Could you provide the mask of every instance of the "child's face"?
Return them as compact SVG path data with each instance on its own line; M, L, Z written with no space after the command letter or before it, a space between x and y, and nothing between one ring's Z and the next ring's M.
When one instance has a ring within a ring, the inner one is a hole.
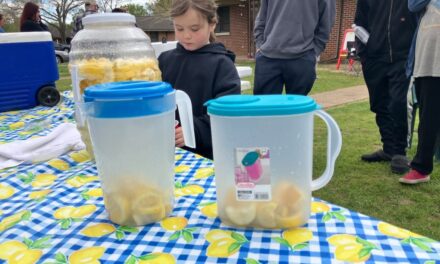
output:
M204 46L209 43L210 33L214 31L215 27L215 24L209 24L206 18L205 18L194 9L190 8L186 13L173 19L174 26L176 38L183 47L187 50L193 51L198 49Z

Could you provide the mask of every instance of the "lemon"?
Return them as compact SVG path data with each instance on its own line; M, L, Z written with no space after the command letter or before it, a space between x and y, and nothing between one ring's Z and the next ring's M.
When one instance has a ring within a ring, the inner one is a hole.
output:
M97 208L96 206L91 204L87 204L74 209L71 215L74 218L82 218L88 215L93 213Z
M305 228L298 228L294 229L289 229L284 231L282 235L284 239L288 241L290 245L294 245L302 243L309 241L313 238L313 234L309 229Z
M6 199L10 197L15 193L15 189L9 186L4 185L0 184L0 200L2 200Z
M5 218L0 222L0 232L5 230L13 226L22 220L22 217L26 214L31 212L27 210L24 210Z
M75 264L88 263L86 264L93 263L101 263L97 260L103 255L105 251L105 247L90 247L88 248L84 248L76 251L72 253L69 257L69 263L71 264Z
M116 231L116 229L113 225L105 223L102 223L94 225L85 228L80 232L86 236L91 237L101 237L112 233Z
M25 123L23 121L19 121L14 123L13 123L9 125L9 128L12 130L14 130L24 127Z
M183 229L187 226L188 220L184 217L170 217L165 219L161 222L161 226L166 230L169 231L179 231Z
M59 170L63 171L69 169L69 167L70 167L68 163L62 160L58 159L53 159L48 162L49 165Z
M77 152L72 153L69 155L75 162L80 163L90 160L90 156L88 152L86 150L82 150Z
M94 176L78 175L80 176L76 176L69 178L70 179L66 180L66 183L72 186L77 188L82 186L86 184L87 183L95 181L99 181L99 177L98 176Z
M264 228L276 228L277 224L275 220L275 209L277 208L277 204L273 202L268 202L270 203L263 203L258 205L257 210L256 220L257 224Z
M364 247L360 244L354 243L356 244L349 244L338 246L336 247L335 254L336 259L343 261L352 262L362 262L366 260L370 257L370 254L367 255L361 258L359 258L359 254L360 250Z
M180 166L176 166L175 169L175 173L182 173L189 170L190 168L190 166L186 165L178 165Z
M196 195L201 194L205 192L204 188L198 185L187 185L187 186L180 188L176 188L174 192L176 197L187 196L192 195Z
M175 161L181 160L180 159L184 156L180 154L178 154L180 155L175 155Z
M140 260L139 259L138 264L175 264L176 262L175 258L170 254L166 253L152 253L148 255L152 259L144 260Z
M31 264L36 263L40 259L42 255L42 251L40 250L32 249L29 249L25 250L16 252L8 258L8 264Z
M298 227L304 224L305 222L305 220L301 212L297 212L296 214L285 216L275 213L275 218L277 227L284 228L291 228Z
M133 215L133 217L137 225L142 225L147 224L158 221L164 218L166 215L164 204L161 197L159 193L149 191L149 192L145 193L135 200L132 204L131 208Z
M214 241L208 246L206 255L210 257L223 258L225 258L234 254L239 250L239 247L235 247L235 249L231 251L229 251L230 246L237 241L231 238L223 238Z
M405 229L400 228L385 222L380 222L378 225L378 229L382 234L394 237L401 239L405 239L411 236L411 232Z
M103 196L103 192L102 188L93 188L84 193L86 194L93 197L99 197Z
M28 249L28 247L26 245L19 241L11 240L12 241L7 241L0 244L0 259L5 260L6 260L16 253L20 251L23 251Z
M302 199L303 195L302 194L297 187L289 182L282 182L278 184L277 184L274 190L273 194L274 198L273 199L276 203L290 206L295 204Z
M47 186L53 184L54 181L57 177L55 175L51 174L37 174L33 182L30 184L34 187L42 187Z
M71 218L71 216L73 212L76 208L72 206L65 206L67 207L63 207L59 208L55 211L53 215L55 219L64 219Z
M212 243L215 241L226 238L232 239L231 234L232 233L231 231L216 229L210 231L205 235L205 239L209 242Z
M105 194L104 192L104 200L105 206L109 214L109 217L112 222L122 225L131 225L127 223L131 219L129 219L131 212L129 201L123 196L119 195L115 193Z
M311 205L311 212L314 213L319 213L328 212L330 209L330 207L326 204L322 202L312 202Z
M356 236L348 234L336 234L338 235L334 235L327 239L327 240L331 245L336 246L348 245L349 244L357 243L356 240Z
M217 209L218 211L217 203L213 203L202 207L201 209L201 213L206 216L209 217L213 218L217 217Z
M31 199L39 199L44 197L52 191L50 190L43 190L39 191L35 191L31 193L30 193L28 197Z
M255 219L257 212L256 206L255 203L238 203L234 204L228 205L225 208L226 215L232 223L238 226L244 226L248 225Z
M194 176L194 178L199 179L201 179L209 177L214 175L214 168L210 167L206 168L201 168L197 170Z

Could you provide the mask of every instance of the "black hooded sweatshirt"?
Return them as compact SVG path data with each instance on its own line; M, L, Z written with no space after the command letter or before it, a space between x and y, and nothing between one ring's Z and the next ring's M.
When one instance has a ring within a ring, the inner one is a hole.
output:
M193 114L196 145L196 149L184 148L211 159L213 159L210 121L206 108L203 104L209 100L231 94L240 94L240 80L238 73L234 64L235 56L232 52L227 50L223 44L219 43L213 43L206 45L199 49L194 51L185 50L178 42L176 49L171 50L163 53L159 56L159 66L162 73L162 80L169 83L176 89L181 90L188 94L191 100Z

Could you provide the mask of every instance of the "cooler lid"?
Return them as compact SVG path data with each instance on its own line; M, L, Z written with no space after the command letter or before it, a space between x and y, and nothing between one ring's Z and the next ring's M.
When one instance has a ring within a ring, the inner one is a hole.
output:
M175 110L175 92L169 83L163 82L133 81L117 82L100 84L86 88L84 92L84 100L88 108L92 109L91 115L95 117L106 118L132 117L157 114L173 110Z
M136 23L136 19L133 15L125 13L99 13L95 14L92 14L85 16L82 20L83 25L98 24L102 24L120 22L132 23L134 24Z
M285 115L298 114L311 112L321 108L311 97L299 95L228 95L211 100L205 103L208 108L208 114L227 116L262 116Z
M3 43L17 43L36 42L52 42L52 37L50 33L48 32L20 32L18 33L1 33L0 36L0 44Z

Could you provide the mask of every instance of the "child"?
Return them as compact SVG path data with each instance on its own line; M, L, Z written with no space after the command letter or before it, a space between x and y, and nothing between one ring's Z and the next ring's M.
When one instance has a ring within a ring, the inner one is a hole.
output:
M171 14L178 43L176 49L162 53L159 57L159 64L163 81L169 82L174 88L184 91L191 98L196 142L196 149L188 149L209 159L213 159L210 120L206 108L202 105L208 100L230 94L240 94L240 80L234 64L235 55L226 49L222 43L214 43L215 39L214 31L217 21L216 11L217 7L213 0L175 0L172 5ZM185 144L181 128L177 126L175 134L175 145L182 148Z

